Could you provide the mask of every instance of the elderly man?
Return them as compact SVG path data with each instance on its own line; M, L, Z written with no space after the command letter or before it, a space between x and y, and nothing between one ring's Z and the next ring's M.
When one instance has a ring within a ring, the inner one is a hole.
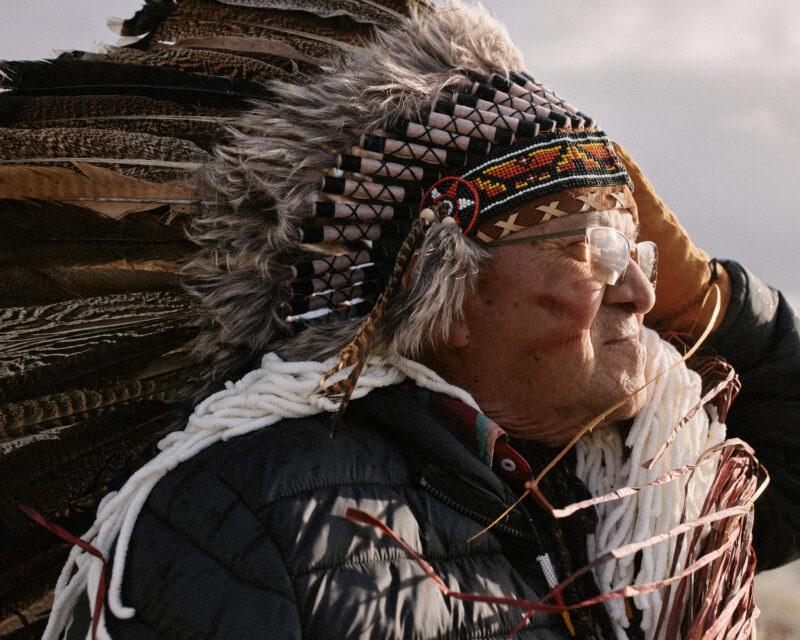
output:
M644 323L675 332L700 334L720 305L711 344L740 371L744 390L728 418L729 434L749 438L776 481L756 510L757 551L770 567L797 554L797 507L778 507L793 478L784 447L797 451L791 425L799 367L798 320L783 300L734 263L708 265L632 163L588 118L522 73L518 56L502 28L481 11L460 9L418 14L307 86L275 84L275 101L259 105L218 155L214 182L236 213L211 211L197 232L202 258L214 255L212 275L193 284L214 322L200 343L223 364L236 359L231 336L246 332L251 349L265 340L273 350L254 371L199 404L185 431L168 437L159 456L102 505L89 541L112 559L107 604L98 625L112 637L461 638L474 637L581 638L656 637L660 611L683 633L698 619L677 595L623 602L616 608L588 603L602 591L628 585L587 571L546 601L556 609L537 611L519 628L522 611L485 595L534 602L607 549L664 532L635 500L622 509L642 514L636 533L626 534L618 515L590 507L563 519L540 500L518 499L563 447L598 416L605 416L594 447L617 447L600 467L640 466L654 451L623 443L625 433L653 434L660 419L666 437L685 414L699 415L667 470L692 465L724 439L720 412L702 397L707 388L671 348L643 328ZM48 633L85 637L101 590L99 563L76 553L60 585ZM742 484L751 488L733 507L736 536L685 538L692 558L730 545L731 584L745 584L752 573L748 515L756 480L742 462ZM591 445L552 466L535 486L557 509L607 492L588 470ZM679 489L687 504L665 504L667 528L724 511L708 509L725 483L713 470ZM670 581L688 565L686 549L672 548L654 570L645 549L630 566L630 582ZM353 522L351 507L378 519L430 565L449 590L478 596L459 600L442 590L388 534ZM748 630L753 613L748 599L727 592L729 629ZM647 386L658 356L674 369L664 393ZM674 421L656 417L672 404L682 407ZM617 544L593 544L607 528ZM336 438L327 412L339 409ZM688 589L706 603L704 587Z

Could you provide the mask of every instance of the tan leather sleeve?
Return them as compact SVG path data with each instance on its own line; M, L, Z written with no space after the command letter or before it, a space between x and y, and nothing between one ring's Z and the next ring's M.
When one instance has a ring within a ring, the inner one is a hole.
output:
M656 287L656 304L645 319L646 324L660 330L667 330L698 335L705 329L713 311L713 294L703 307L703 301L712 284L712 272L709 266L709 254L695 246L673 212L665 205L632 157L622 146L615 142L615 149L623 162L634 184L634 199L637 203L640 225L639 239L654 241L658 248L658 275ZM721 296L721 308L714 327L720 324L729 303L731 286L729 276L721 265L716 264L715 284L719 285Z

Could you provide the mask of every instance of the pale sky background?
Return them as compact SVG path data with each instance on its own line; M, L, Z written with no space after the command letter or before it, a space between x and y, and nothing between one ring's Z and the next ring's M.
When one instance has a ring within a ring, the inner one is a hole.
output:
M800 200L795 191L800 178L800 3L795 0L724 0L704 3L691 0L566 0L551 1L487 0L486 5L505 23L524 55L528 71L595 119L633 154L666 202L675 210L697 244L719 258L736 258L770 284L780 288L798 305L800 298L798 243L800 236ZM46 57L54 50L73 48L93 49L117 38L104 24L107 16L130 17L144 0L0 0L3 18L0 28L0 60Z
M580 109L596 118L611 136L629 149L665 201L672 207L697 244L716 257L737 259L768 283L781 288L800 309L798 240L800 235L800 4L797 0L720 0L712 3L693 0L486 0L485 4L508 26L512 37L523 52L527 70ZM0 0L0 59L48 58L53 50L93 48L117 40L104 24L108 16L131 17L144 0ZM800 611L797 564L759 579L759 603L764 611L763 622Z

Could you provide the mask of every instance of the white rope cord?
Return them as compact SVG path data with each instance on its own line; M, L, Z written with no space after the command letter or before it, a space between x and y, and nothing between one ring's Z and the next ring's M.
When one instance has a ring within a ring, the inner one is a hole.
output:
M578 462L576 472L594 496L600 496L622 486L640 486L682 465L694 463L706 449L725 440L725 427L716 418L716 412L698 411L683 427L667 452L651 470L642 469L642 464L656 453L673 428L699 400L702 394L700 377L681 363L648 387L645 406L635 418L623 444L622 436L618 428L598 429L580 440L576 449ZM686 519L691 520L698 516L717 467L710 464L697 469L690 480L688 476L646 490L622 500L597 505L599 523L594 535L587 540L590 560L613 548L666 531L679 523L686 499ZM654 582L669 576L674 554L674 539L645 549L642 553L640 570L634 575L634 555L596 567L595 576L601 593L627 585ZM646 379L651 379L680 359L680 354L653 331L643 328L642 341L647 350ZM641 625L647 639L653 639L663 597L661 589L634 597L634 602L643 613ZM624 631L629 625L623 600L619 598L605 602L619 638L628 638ZM684 546L680 560L684 558L686 550Z
M130 477L120 490L105 497L99 506L95 524L81 537L107 557L115 539L117 543L107 597L108 608L117 617L123 619L133 617L135 610L122 604L121 591L124 567L132 531L141 509L154 486L168 472L213 444L269 426L283 419L302 417L336 411L338 404L336 400L314 393L322 376L338 362L338 356L323 362L284 362L273 352L263 358L261 367L249 373L236 383L227 383L226 387L198 404L183 431L170 433L158 443L160 453ZM55 588L55 599L43 640L54 640L67 624L72 610L82 591L86 591L93 611L102 569L101 561L75 546L72 550ZM352 398L361 398L374 389L394 385L409 377L420 387L454 397L477 409L474 399L465 391L447 383L434 372L419 363L403 358L389 364L371 357L363 370ZM102 615L97 632L97 638L110 639ZM332 378L332 382L345 377L347 370Z

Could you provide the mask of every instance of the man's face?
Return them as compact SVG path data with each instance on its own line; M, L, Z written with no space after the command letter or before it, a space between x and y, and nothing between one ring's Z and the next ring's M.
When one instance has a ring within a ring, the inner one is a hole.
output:
M594 280L584 257L586 249L583 235L490 248L491 258L465 308L466 343L459 354L457 382L471 392L484 412L514 436L554 445L564 444L585 424L644 384L645 351L639 340L643 316L654 304L653 288L634 262L630 262L623 283L611 287ZM621 210L572 215L520 231L514 237L524 237L589 226L610 226L634 240L637 232L632 216ZM642 391L613 414L612 419L629 418L640 409L645 397Z

